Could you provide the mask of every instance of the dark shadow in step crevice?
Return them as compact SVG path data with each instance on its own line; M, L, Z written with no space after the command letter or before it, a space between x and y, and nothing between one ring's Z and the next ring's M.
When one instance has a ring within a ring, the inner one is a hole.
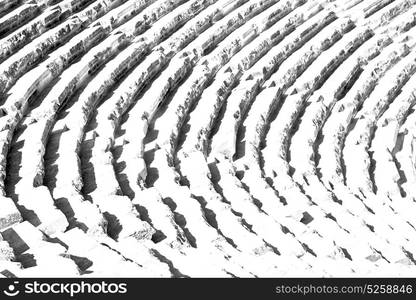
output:
M303 215L300 221L302 223L305 225L307 225L313 221L314 219L309 213L305 211L304 213L303 211Z
M286 159L289 165L289 170L290 168L289 174L292 178L296 170L296 169L291 166L290 163L292 154L291 152L292 140L294 136L299 130L299 128L302 123L302 119L306 110L311 104L311 103L306 100L305 99L304 103L293 121L293 125L290 129L286 137L285 143Z
M63 133L67 131L66 128L58 131L51 134L50 135L46 144L45 151L44 160L45 176L44 174L43 184L48 187L51 192L55 189L57 180L56 176L60 170L56 162L58 161L59 155L57 152L59 148L60 140Z
M163 202L169 207L173 214L175 223L181 228L190 244L192 247L197 248L197 244L196 239L189 230L186 226L187 224L185 217L181 214L175 211L177 206L173 199L169 197L165 198L163 198Z
M24 220L25 220L29 221L32 225L36 227L40 225L41 223L40 219L34 211L25 207L24 205L20 205L19 203L16 203L16 206L21 214ZM36 201L36 199L33 199L33 201Z
M344 153L345 143L346 139L349 134L355 127L357 123L358 119L354 116L351 120L341 138L340 145L340 150L339 148L340 153L339 158L340 156L340 166L343 180L343 184L347 186L346 178L346 173L347 167L344 158L343 151ZM357 113L359 110L359 108L357 108Z
M15 255L19 255L21 254L29 249L29 247L26 243L15 230L11 227L9 227L1 233L2 238L7 242L13 250Z
M219 111L215 120L213 123L212 129L208 135L207 144L205 145L206 147L206 153L204 153L207 157L211 150L211 145L213 137L216 135L220 127L226 111L227 105L228 100L225 100L222 106ZM187 129L186 127L185 130Z
M368 170L371 183L372 183L372 192L375 194L377 194L378 189L376 184L375 175L375 171L377 162L376 161L373 157L374 151L372 151L368 150L367 152L368 154L370 159L370 163L369 170Z
M55 204L58 209L64 214L69 223L69 227L67 230L74 228L78 228L85 232L87 232L89 228L88 227L85 223L78 221L75 216L75 212L73 211L72 207L67 198L63 197L55 199Z
M152 251L156 258L163 263L167 264L172 275L172 277L177 278L190 278L190 276L184 274L179 271L173 264L170 260L161 254L161 253L154 249L152 249Z
M29 253L23 253L23 254L16 256L16 260L20 262L23 268L28 268L37 266L37 262L33 254Z
M47 140L45 148L44 160L45 172L43 184L48 187L50 191L54 190L56 186L56 176L59 172L63 172L59 168L56 162L59 157L58 151L60 146L60 141L62 134L69 130L65 124L63 129L57 130L53 130L56 123L64 119L69 114L72 107L76 103L88 84L89 84L94 77L89 77L88 79L81 83L81 85L71 94L64 100L58 108L56 114L56 119ZM96 73L103 68L105 64L96 69ZM82 56L76 59L73 63L74 63L80 60Z
M279 252L278 248L272 245L263 239L262 240L265 244L268 247L277 255L281 256L282 255L280 251Z
M414 257L413 253L403 248L402 250L405 254L407 258L411 261L413 265L416 265L416 261Z
M233 247L238 250L238 248L234 241L230 238L224 235L221 231L218 225L215 212L210 209L206 207L207 203L207 202L204 198L200 196L192 195L192 197L196 199L200 204L204 213L204 215L209 225L216 229L219 234L220 235Z
M218 163L217 159L216 162L208 163L208 167L211 174L211 181L216 192L221 195L221 196L224 200L225 198L223 194L223 190L221 186L219 184L220 179L221 181L221 176L219 170L217 166L217 161ZM224 201L228 203L230 202L226 201Z
M240 218L241 225L251 233L255 235L257 235L257 233L252 229L253 227L253 225L249 224L244 218L242 213L239 212L234 210L235 209L230 208L230 210L233 214L239 218Z
M301 244L305 251L309 253L315 257L317 257L316 253L308 246L309 245L305 243L301 243Z
M340 247L340 248L343 253L345 257L346 258L350 260L351 261L352 261L352 257L351 256L347 250L348 249L346 249L342 247Z
M152 119L149 120L148 129L145 137L143 143L145 145L150 143L156 141L159 134L159 131L155 125L158 121L164 114L168 108L170 103L177 93L180 86L191 76L192 72L192 66L188 66L191 68L187 70L185 75L176 82L171 81L169 89L164 96L161 102L159 103L157 108ZM146 91L150 89L153 83L145 88L141 94L141 96L144 96ZM169 64L167 64L159 73L162 74L164 70L168 68Z
M123 195L125 195L131 199L134 199L135 195L135 193L131 186L132 183L129 182L126 174L121 171L125 169L127 163L123 162L115 162L114 166L116 170L121 170L120 172L116 171L116 178L118 182Z
M92 150L95 144L95 139L89 140L83 140L80 147L80 171L83 183L81 191L82 194L87 200L92 201L90 194L94 192L97 188L95 172L93 164L91 162L92 154Z
M12 198L15 203L17 208L21 214L24 220L29 221L34 227L39 226L41 222L36 213L32 210L27 208L23 205L21 205L18 201L19 196L16 193L15 187L18 182L23 178L19 176L19 172L22 156L21 150L23 147L25 142L23 141L15 142L23 132L24 128L21 129L17 131L12 140L11 144L13 145L10 150L7 156L6 173L5 184L6 196ZM32 199L35 201L37 199Z
M6 269L3 269L0 273L1 274L6 278L17 278L17 276L13 273L10 271Z
M177 137L175 151L179 152L187 137L190 130L191 125L189 123L192 114L198 105L201 100L203 93L203 91L207 89L214 83L215 79L215 75L208 77L208 81L204 84L202 92L196 97L185 116L185 117L180 126ZM231 88L235 87L235 82L232 81L230 89L225 92L222 96L225 100L228 97L231 91ZM204 141L203 147L204 155L205 153L209 142L206 138ZM211 124L216 124L218 117L217 115ZM211 134L207 133L207 138Z
M107 233L112 239L117 240L121 231L123 230L123 228L117 216L114 215L108 212L103 212L103 215L104 217L107 221L108 222L107 227Z
M207 201L201 196L192 195L192 197L196 199L200 204L202 208L206 219L209 225L218 230L218 225L215 212L210 209L206 207L207 203Z
M59 157L58 151L60 146L60 141L63 133L69 130L65 124L62 129L54 130L56 123L65 118L69 113L71 108L78 100L81 94L92 79L93 78L89 78L84 82L82 83L78 89L64 100L58 108L56 114L56 119L51 129L45 145L44 161L45 173L43 181L43 185L47 186L51 192L56 188L56 176L58 172L62 172L56 163Z
M322 131L323 126L325 125L326 119L325 120L322 125L313 144L313 158L315 169L315 173L321 183L322 183L322 174L320 166L319 168L319 163L322 157L321 156L319 152L319 147L321 143L322 143L325 136L324 135ZM333 186L330 188L333 189Z
M70 254L69 253L66 257L72 260L76 264L80 271L80 272L81 275L86 274L91 274L92 272L87 270L93 265L93 262L89 259L87 257L83 257Z
M363 199L364 197L355 193L353 193L354 197L355 197L361 201L363 205L367 210L368 211L372 214L375 215L375 212L369 207L368 207Z
M159 179L159 171L158 169L154 167L150 167L153 161L154 161L155 153L158 150L154 148L152 149L144 152L144 157L145 163L147 167L146 186L151 187L153 187L155 182Z
M24 146L25 141L16 142L18 138L22 133L22 131L18 131L13 137L11 143L10 141L11 146L7 155L6 168L6 176L4 180L6 196L12 198L15 202L18 201L18 196L15 189L18 182L23 178L19 176L19 171L21 163L22 157L22 153L21 151Z
M398 134L396 144L394 148L391 153L392 159L395 164L398 171L399 177L399 181L398 179L397 184L399 188L400 193L402 197L406 197L408 195L407 194L403 188L403 184L407 183L407 179L405 174L400 163L396 157L396 154L401 151L402 151L403 147L403 144L405 136L408 133L406 129L405 131ZM412 112L414 111L413 109Z
M113 159L113 167L115 172L115 176L117 180L120 187L121 191L122 194L127 196L131 199L134 199L135 195L134 191L131 187L131 185L136 183L130 183L128 180L127 176L123 171L126 167L126 162L122 161L118 161L123 151L123 147L121 146L117 146L112 149Z
M139 214L141 220L148 223L152 227L156 230L156 231L152 236L151 240L155 243L158 243L162 241L168 237L160 230L154 227L152 220L149 215L148 212L148 211L145 207L138 204L136 204L134 205Z
M230 276L232 277L230 278L237 278L239 277L230 272L226 270L223 270L224 272Z
M263 204L260 200L254 197L250 192L250 188L243 182L240 180L244 177L243 176L239 176L239 173L242 174L240 173L244 174L244 171L238 171L236 172L236 176L240 181L245 191L249 194L250 194L250 198L251 198L253 202L259 210L259 212L264 213L262 214L268 215L262 208ZM276 196L277 198L277 195Z

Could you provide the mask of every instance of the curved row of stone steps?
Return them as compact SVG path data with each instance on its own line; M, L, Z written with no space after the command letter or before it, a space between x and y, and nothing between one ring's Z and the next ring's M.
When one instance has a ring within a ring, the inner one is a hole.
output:
M415 225L413 219L416 177L414 106L416 4L414 0L217 0L126 0L68 1L0 1L0 19L11 24L0 35L0 149L0 273L4 276L141 276L164 277L339 276L408 275L415 271ZM19 21L19 16L27 7L31 16Z

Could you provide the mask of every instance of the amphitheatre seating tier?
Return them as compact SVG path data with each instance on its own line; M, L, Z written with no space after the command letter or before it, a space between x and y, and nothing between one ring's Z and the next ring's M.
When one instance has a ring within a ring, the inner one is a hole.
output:
M60 0L0 0L0 275L8 277L177 277L412 276L416 270L416 223L413 218L416 207L416 89L416 0Z

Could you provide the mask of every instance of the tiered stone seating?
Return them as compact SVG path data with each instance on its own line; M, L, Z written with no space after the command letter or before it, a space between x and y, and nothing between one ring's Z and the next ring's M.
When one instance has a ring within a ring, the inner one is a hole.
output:
M331 110L336 113L336 118L330 116L326 122L323 132L324 137L320 147L321 156L325 155L326 159L320 162L323 180L329 184L335 185L335 182L343 182L344 178L341 162L341 155L347 128L351 121L351 119L360 103L371 93L380 77L403 56L408 53L408 47L398 44L393 44L381 53L379 57L370 62L366 68L360 76L361 80L354 85L348 92L343 99L337 102ZM332 150L325 150L332 146Z
M372 156L376 163L374 170L374 181L377 187L377 194L381 194L386 195L396 201L400 201L403 193L405 193L400 186L401 182L406 179L399 173L402 172L396 162L395 153L400 150L395 147L401 141L397 141L400 128L408 114L410 109L414 106L416 100L415 97L414 84L415 76L412 76L402 89L400 94L395 98L388 108L377 121L377 125L373 140L371 142L371 148L374 151Z
M303 181L302 177L303 177L305 181L303 185L302 186L305 190L306 193L309 193L309 195L314 194L312 195L317 195L317 199L323 199L328 198L330 201L331 197L328 193L325 197L325 190L324 188L323 190L321 186L321 192L319 192L319 188L320 184L319 182L315 182L312 187L312 179L313 180L318 178L314 177L310 177L301 172L299 174L298 169L298 167L305 168L306 165L306 169L309 163L305 161L301 161L298 165L294 164L295 170L295 175L300 175L300 181ZM279 113L278 117L277 118L274 122L280 125L285 124L278 118L281 116L285 116L290 115L290 114L284 111L286 103L291 103L287 101L292 100L287 98L282 108ZM274 137L278 136L280 137L283 135L271 129L269 133L270 136ZM307 138L301 137L300 139L303 141L307 141L307 148L309 147L313 147L313 146ZM338 218L334 210L336 206L336 205L332 208L327 207L338 221ZM266 161L265 166L266 164L269 169L272 164L271 158L267 160L265 156ZM303 145L303 147L299 145L295 145L294 144L293 149L304 149L306 145ZM299 153L299 155L303 155L302 150L301 152L296 152L295 154L291 153L291 158L293 161L293 157L295 157ZM270 153L270 158L273 154L271 153L278 153L282 151L276 151L276 149L273 150L275 151L269 151L268 149L268 153ZM298 90L296 83L295 82L294 88L292 85L291 89L294 89ZM281 144L281 142L273 142L272 140L271 144L275 145L277 144ZM322 207L325 207L323 202L318 204ZM399 256L394 256L397 254L393 254L393 257L400 258L400 254ZM306 126L306 130L309 130L309 128L314 128L309 126L310 127ZM314 69L312 64L312 68L308 69L309 70L316 70ZM301 126L299 129L300 131L303 127L301 122ZM309 160L309 156L304 156L305 158ZM299 104L297 105L301 105L302 102L298 102ZM280 148L284 151L285 147ZM288 166L287 165L286 168L289 172ZM286 127L290 130L291 127ZM321 196L318 196L319 193L321 193ZM302 76L308 77L304 74ZM284 160L283 162L283 166L285 164ZM288 134L291 131L287 131ZM278 170L276 167L274 170ZM377 224L378 227L381 224ZM313 186L314 186L316 187L314 189ZM309 111L307 107L307 111ZM295 116L297 115L293 115L291 116ZM317 121L318 123L319 125L319 121ZM268 143L269 145L269 140ZM329 201L328 204L330 203Z
M41 10L45 8L46 4L44 0L40 0L30 2L28 1L10 12L10 13L4 16L0 17L0 36L2 36L6 33L12 30L21 25L29 20L34 18Z
M198 128L199 128L197 123L192 126L191 127L191 131L192 133L192 128L195 128L195 125L197 129L196 130L197 132ZM195 161L195 158L193 158L189 161L193 161L191 162ZM181 162L181 166L183 166L183 164L185 163ZM196 120L197 120L196 122L198 121L198 117ZM186 154L183 155L186 157ZM198 108L199 107L195 108L198 109ZM186 139L185 142L186 144ZM206 103L205 101L204 103Z
M245 47L233 56L228 63L220 69L211 85L203 91L197 105L190 115L190 119L187 123L189 126L189 130L186 134L186 138L181 147L181 152L186 153L198 150L208 153L208 138L216 120L220 110L229 96L236 97L236 99L244 97L235 89L231 92L232 88L239 80L243 74L242 70L246 71L292 30L304 21L304 14L310 10L310 6L306 5L297 8L297 6L305 3L299 2L296 3L288 2L279 4L283 6L281 13L282 19L262 33ZM229 118L224 116L222 120L232 122L233 118ZM226 110L229 106L234 103L227 103ZM247 92L243 88L239 88L242 91Z
M125 256L120 254L120 252L111 248L111 246L99 242L85 234L79 228L74 228L62 234L58 237L67 247L68 252L76 262L81 270L87 275L91 273L98 277L118 277L122 276L131 277L142 277L151 274L154 276L169 276L169 272L167 266L162 268L158 267L154 260L153 262L155 273L150 269L146 268L135 262L130 260L126 260ZM158 271L162 271L162 273L158 273Z
M35 39L20 51L3 61L0 67L0 94L4 94L16 81L23 74L32 66L47 55L51 49L55 48L75 35L79 33L82 29L90 24L106 12L110 10L112 6L101 5L104 0L101 0L92 4L59 26L52 29L45 34ZM85 47L94 43L96 38L100 35L101 27L95 28L93 26L83 33L88 39L82 45ZM62 53L58 53L65 56L64 52L71 49L74 45L67 44ZM112 5L116 5L119 1L115 0ZM60 63L56 62L58 69L59 70ZM73 54L71 50L68 59ZM80 42L77 38L72 41ZM63 64L65 65L65 58ZM62 49L60 47L58 51Z
M345 141L345 146L343 151L345 164L347 165L346 170L346 175L347 183L355 192L364 194L373 192L375 187L369 175L370 159L367 150L369 146L372 129L379 116L385 109L385 108L395 95L414 72L414 54L411 52L399 62L381 79L379 84L365 101L362 108L352 120L356 120L354 128L350 131ZM388 86L385 85L386 81L390 83ZM395 82L391 82L394 77Z
M411 276L415 271L416 224L414 220L416 172L415 135L415 71L416 0L136 0L0 0L0 277L242 277Z
M170 59L165 54L163 49L159 48L148 56L142 64L135 68L129 76L117 90L112 98L106 101L98 110L98 114L95 118L97 124L89 137L84 139L86 146L88 141L92 149L91 161L92 167L86 171L95 174L107 174L106 178L95 176L96 179L92 189L101 191L101 193L116 194L119 188L112 165L112 155L109 151L114 140L115 127L118 125L119 118L122 112L126 110L136 94L151 80L166 63ZM164 30L178 26L174 21L180 16L183 22L213 2L207 1L198 6L198 2L192 2L174 11L174 15L169 17L172 23L164 23ZM145 34L147 39L157 41L162 39L160 25L152 28ZM86 191L93 191L87 188ZM107 160L107 164L102 162Z
M155 48L154 53L147 57L144 63L136 68L115 92L113 97L103 103L98 110L98 114L96 118L97 126L94 130L94 134L93 158L97 158L94 170L96 180L97 190L104 191L118 190L118 184L114 177L111 181L105 180L98 175L105 172L111 176L115 173L112 169L111 159L112 155L110 150L114 136L115 126L117 126L121 113L126 110L133 100L134 95L143 88L143 84L150 79L153 75L158 70L155 66L155 61L160 60L157 66L161 67L164 62L174 52L172 48L165 49L169 54L165 60L163 52L157 49L162 49L164 44L174 47L178 47L188 41L184 38L190 38L196 35L195 26L197 30L204 29L204 25L199 23L196 17L194 22L188 24L176 34L172 38L176 43L170 42L171 38ZM147 201L146 197L138 196L139 203L149 216L152 223L157 221L159 218L153 216L162 214L166 217L172 214L168 208L160 199L153 204L153 201ZM177 244L176 242L185 243L186 239L180 229L173 220L173 215L170 225L162 221L161 227L155 227L162 231L162 235L168 235L168 239L172 238L172 243ZM207 22L218 12L218 7L223 4L218 3L212 6L208 16L202 15L201 19ZM102 160L106 157L109 159L107 164L102 164ZM141 195L154 195L154 193L144 193L140 192ZM109 182L113 182L113 187L108 189ZM157 33L159 29L157 28L150 30ZM99 170L104 167L107 171ZM147 81L143 78L149 78Z
M19 28L3 38L0 42L1 53L0 54L0 62L22 47L51 28L86 6L92 1L81 0L83 1L64 0L52 6L47 7L43 13L23 26L19 27Z
M143 158L144 150L144 138L147 132L148 127L157 111L157 107L165 100L169 91L175 89L179 85L181 81L202 56L206 50L214 47L231 32L264 8L265 3L259 3L255 2L245 4L217 22L194 41L174 57L165 71L154 81L152 85L143 97L144 101L140 101L140 105L135 105L129 113L129 116L137 116L128 118L123 127L127 129L123 137L123 155L118 161L131 161L135 163L126 165L125 173L129 183L144 181L146 177L146 170ZM230 9L232 3L220 9L221 13ZM138 134L136 128L142 128Z
M58 165L63 161L77 159L76 155L79 150L78 146L83 136L83 129L86 124L93 109L97 104L100 99L123 73L133 67L140 60L140 55L156 44L161 37L156 35L155 32L151 31L144 36L145 42L141 42L139 39L108 64L100 73L101 75L92 80L81 94L64 121L69 130L60 137L60 143L67 143L64 148L59 147L58 151L59 155L57 162ZM128 198L117 196L116 186L112 189L107 185L101 185L101 189L97 189L96 196L92 195L99 207L110 214L115 215L117 219L111 222L117 224L121 223L124 231L123 235L137 235L138 238L151 236L153 232L146 234L132 232L127 229L138 228L138 223L144 223L139 220L137 215L132 208ZM70 182L76 190L80 191L83 185L80 172L76 168L70 177L67 172L57 174L57 179L55 191L63 190ZM177 25L173 22L168 21L176 19L176 15L169 14L162 20L165 25L164 30L174 30ZM102 160L92 162L93 168L96 167L98 172L103 171L99 169L102 165ZM79 127L69 127L69 124L74 124L74 117ZM112 178L107 182L112 182L117 186L117 181ZM68 147L72 142L73 150L68 152ZM124 214L120 206L122 203L127 215ZM96 93L97 86L101 86L98 93ZM194 7L189 6L189 9L195 10L195 4ZM112 175L113 173L104 172L103 174ZM74 140L74 134L79 137ZM180 10L177 15L184 12ZM85 185L86 190L91 190ZM109 162L111 166L111 158ZM111 223L109 229L111 230Z
M222 204L220 205L224 207L221 209L218 207L213 206L212 210L216 216L216 220L219 224L219 227L222 227L224 231L229 232L233 234L232 238L235 243L241 247L246 247L242 245L243 240L242 237L247 235L242 230L241 234L236 235L233 231L237 229L229 230L224 228L239 228L234 225L234 227L229 227L228 224L221 221L226 219L230 220L233 218L231 213L229 215L228 208ZM167 152L172 152L171 148L175 142L171 143L166 139L170 136L170 132L163 132L164 128L169 129L173 127L167 126L168 127L158 128L160 136L157 137L156 143L161 147L167 146ZM230 38L225 39L220 45L222 47L215 49L213 53L209 55L207 61L211 61L211 57L216 58L217 53L223 53L224 49L228 49L225 51L233 52L232 48L233 42L234 37L230 36ZM244 31L246 27L250 28L255 21L257 24L259 19L265 18L265 20L269 20L271 13L275 13L273 12L274 6L272 8L266 11L253 19L252 23L248 23L236 31L238 37L238 33ZM158 164L163 163L165 168L170 166L166 163L157 160L161 157L167 155L162 152L166 150L158 150L155 154L155 159L153 163L159 170L163 167ZM159 119L165 121L166 115L167 113L169 120L169 108L173 108L173 112L176 108L176 102L181 98L174 98L169 105L168 111ZM221 200L211 188L210 199L209 203L216 203L220 204ZM219 67L220 65L217 67L213 64L212 69L213 71ZM175 125L174 130L177 130L181 127L175 127L178 125ZM229 50L227 47L228 44L232 46ZM179 90L177 95L181 95L181 90ZM221 59L217 63L222 64ZM192 74L189 80L193 80ZM236 220L236 224L240 223L240 221ZM178 121L179 126L182 121ZM224 61L228 58L223 57ZM189 102L185 105L191 105ZM279 10L281 6L277 6ZM243 46L245 42L241 42ZM186 114L186 107L184 111ZM192 101L191 97L189 101ZM175 118L171 119L175 121ZM201 82L199 80L199 85Z
M54 114L58 111L59 107L83 81L86 72L108 59L115 53L117 53L119 47L126 43L126 36L113 36L106 40L101 47L97 46L96 50L86 56L82 63L76 64L71 70L80 70L76 73L77 76L71 78L58 87L57 94L52 93L50 97L43 106L45 110L40 109L35 116L35 120L30 123L35 122L37 126L27 126L32 128L27 134L36 133L42 142L37 154L38 159L28 164L28 170L22 170L23 173L30 172L33 179L28 181L19 183L20 188L19 191L25 192L33 186L37 186L42 183L43 175L43 164L42 157L44 153L44 149L48 136L48 134L53 124ZM93 232L98 231L105 227L105 223L94 207L83 201L77 195L73 195L67 198L59 196L54 198L59 200L59 204L71 219L81 217L79 220L73 221L79 226L85 228L85 226ZM29 97L26 92L23 97L19 97L19 93L13 93L12 96L22 101L27 101ZM32 76L37 78L36 69L32 72L30 72L21 79L26 80ZM30 155L34 152L29 147L25 157L29 162L34 158ZM151 14L157 8L152 8L143 14ZM90 37L87 32L85 40L92 44ZM14 105L18 105L19 101L7 99ZM71 44L63 46L71 52ZM27 107L28 102L23 102L23 108ZM40 140L33 139L36 144ZM74 209L78 212L74 216ZM48 60L45 64L49 67ZM70 206L68 207L68 202L69 200ZM74 76L73 72L70 76ZM9 130L13 130L12 126ZM58 58L61 58L58 53ZM67 84L70 86L63 86Z
M190 182L192 192L207 199L220 197L215 193L213 186L209 189L205 188L206 192L203 192L204 188L210 186L209 180L207 183L207 175L201 176L195 175L195 165L196 161L204 162L204 159L199 157L199 154L193 154L192 151L198 149L204 151L205 146L207 141L202 138L206 138L218 112L218 101L221 101L221 97L227 93L226 89L233 84L230 82L225 83L223 74L218 74L219 80L215 80L213 84L205 91L199 101L195 111L191 112L191 131L187 133L186 139L184 143L184 149L181 150L181 171ZM250 67L250 59L255 60L252 49L256 49L257 45L261 45L262 39L257 43L252 41L253 48L246 49L244 48L233 58L229 64L225 65L222 69L226 69L226 72L231 73L231 77L230 81L233 80L232 71L235 67L235 71L244 67L241 65L234 66L231 62L243 64L242 62L247 62L246 65ZM234 184L224 184L230 187L230 192L233 188L234 193L239 187ZM207 200L207 208L211 201ZM253 210L250 215L257 214ZM254 206L245 211L249 212ZM245 197L235 197L238 199ZM292 247L292 251L297 248ZM206 120L205 123L201 120ZM259 229L261 232L261 225ZM189 139L191 142L188 144ZM269 31L272 31L272 27ZM204 168L202 166L198 168Z
M257 89L271 74L275 70L276 66L306 42L327 24L334 20L334 14L330 11L325 10L315 15L312 13L309 19L307 10L305 18L306 21L302 24L291 34L275 47L274 47L250 69L249 73L243 80L241 90L237 86L236 91L231 94L230 98L227 102L227 108L224 114L224 122L221 122L217 136L228 136L231 134L232 139L227 138L226 144L214 137L211 146L211 155L215 157L216 153L230 157L234 154L238 125L240 124L241 116L243 116L250 105L250 101L257 93ZM321 7L318 5L312 12L319 11ZM235 120L238 123L234 124ZM234 99L234 93L236 96Z
M39 276L39 277L55 275L53 276L75 276L79 275L78 267L74 261L67 257L67 249L59 243L50 242L44 234L31 224L29 222L25 221L1 231L1 236L10 246L13 250L16 259L25 269L17 271L21 274L14 274L18 276ZM60 266L59 270L55 270L57 265Z
M347 59L343 64L348 69L352 69L349 73L345 68L340 68L331 75L326 82L328 83L328 87L331 92L327 94L327 85L325 84L320 88L321 92L315 94L308 100L310 104L306 109L305 113L302 117L299 127L292 140L291 149L303 149L302 152L291 151L291 163L296 170L297 177L302 181L302 176L306 180L308 185L322 185L319 181L315 167L315 162L314 143L316 143L317 135L322 125L325 121L326 116L334 102L338 91L342 91L342 88L346 83L343 76L354 73L351 71L356 70L356 66ZM378 230L384 233L392 228L392 227L386 227L379 223L374 217L362 204L361 199L355 199L344 190L340 193L334 192L339 199L343 199L343 205L355 214L358 214L371 223L376 224L375 228L384 227ZM401 228L401 232L407 231L410 235L414 229L405 224L396 223L397 218L392 217L388 210L381 210L369 204L370 207L379 214L383 214L386 219L393 222L392 226L397 228ZM371 57L379 51L377 45L379 41L375 40L358 51L365 55ZM362 56L360 61L366 61ZM336 186L335 191L340 190ZM341 84L334 84L339 81ZM350 58L355 59L355 57Z

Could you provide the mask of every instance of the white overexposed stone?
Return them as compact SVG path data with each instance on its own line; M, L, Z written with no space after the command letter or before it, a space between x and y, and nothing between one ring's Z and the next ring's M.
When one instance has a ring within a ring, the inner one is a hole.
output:
M22 217L18 209L12 200L13 199L2 196L0 196L0 230L1 230L8 227L9 226L22 221Z
M414 260L416 246L414 212L416 208L416 124L414 83L416 71L416 0L225 0L142 0L134 1L112 0L28 0L17 2L0 0L0 83L0 277L255 277L406 276L415 271Z

